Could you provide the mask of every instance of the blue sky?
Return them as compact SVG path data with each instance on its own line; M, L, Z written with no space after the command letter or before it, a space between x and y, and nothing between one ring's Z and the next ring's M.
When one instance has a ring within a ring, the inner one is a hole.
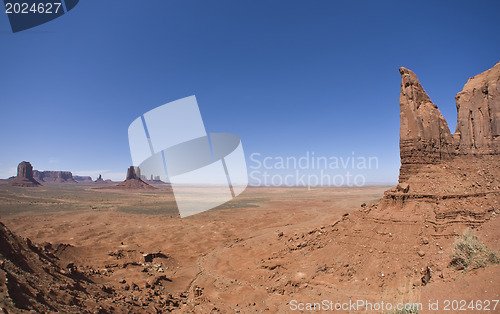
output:
M500 60L500 2L495 0L465 1L335 1L325 0L305 1L244 0L213 1L127 0L117 1L83 0L66 15L30 30L12 34L5 12L0 14L0 146L0 177L14 176L17 163L27 159L39 170L70 170L75 174L96 176L100 172L106 178L123 179L131 161L127 136L128 125L138 116L162 104L195 94L208 132L229 132L240 136L247 156L257 152L264 156L304 156L308 151L323 156L377 156L379 168L362 171L370 183L396 183L399 166L399 67L404 66L414 71L447 120L453 133L456 123L455 96L470 77L488 69Z

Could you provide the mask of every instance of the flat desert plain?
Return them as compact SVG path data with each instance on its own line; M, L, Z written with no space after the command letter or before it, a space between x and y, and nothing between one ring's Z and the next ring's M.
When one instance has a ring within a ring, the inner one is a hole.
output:
M65 185L34 188L20 188L0 184L0 218L11 231L36 243L51 243L60 266L65 269L77 269L93 282L113 292L109 300L117 312L156 312L155 306L160 302L170 302L169 310L185 312L292 312L294 302L319 302L326 300L345 302L360 300L395 302L419 302L441 293L443 298L450 294L466 291L468 285L474 285L477 298L481 296L481 289L499 289L499 283L491 281L499 266L493 266L474 272L473 283L466 274L454 279L453 285L440 282L422 288L420 276L402 278L384 287L384 279L399 271L400 263L391 264L391 260L398 261L401 256L390 246L376 250L356 242L368 240L356 240L357 229L348 232L350 237L334 238L335 225L347 215L376 202L389 187L379 186L352 188L323 187L319 188L249 187L237 198L217 208L182 219L178 215L173 194L166 188L144 191L100 189L90 186ZM376 254L393 254L389 260L379 265L371 258ZM358 255L355 250L362 248L366 251Z
M235 199L219 207L200 214L181 219L178 214L173 194L165 189L143 192L99 189L89 186L62 185L37 188L18 188L7 185L0 185L0 213L2 221L15 233L38 243L44 242L70 244L63 254L66 263L71 263L103 273L101 280L119 289L126 285L136 284L140 289L144 288L152 273L165 274L167 278L166 290L173 294L182 294L201 282L212 281L210 295L231 308L257 303L264 309L269 306L267 298L269 284L258 277L271 271L263 267L268 257L272 256L275 248L268 242L283 237L290 237L336 221L345 213L365 203L378 200L388 187L379 186L356 188L313 188L250 187ZM158 255L151 265L160 265L161 273L154 269L144 272L144 254ZM259 250L259 256L246 256L245 248L262 246ZM290 296L280 295L284 306ZM242 281L241 272L248 272L246 280ZM240 248L234 252L230 249L236 245Z

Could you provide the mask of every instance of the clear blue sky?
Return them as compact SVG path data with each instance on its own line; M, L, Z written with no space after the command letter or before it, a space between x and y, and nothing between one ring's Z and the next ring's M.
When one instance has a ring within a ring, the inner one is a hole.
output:
M71 12L53 21L23 32L12 34L5 12L0 14L0 177L14 176L17 163L27 159L39 170L69 170L76 174L95 175L101 172L105 178L122 179L131 162L126 129L136 117L164 103L195 94L208 132L229 132L240 136L247 156L256 152L264 156L303 156L307 151L324 156L377 156L380 169L365 171L368 182L396 182L399 165L399 67L404 66L414 71L433 101L438 105L453 133L456 123L455 94L461 90L468 78L491 67L500 60L500 1L495 0L409 1L207 0L132 0L109 1L82 0Z

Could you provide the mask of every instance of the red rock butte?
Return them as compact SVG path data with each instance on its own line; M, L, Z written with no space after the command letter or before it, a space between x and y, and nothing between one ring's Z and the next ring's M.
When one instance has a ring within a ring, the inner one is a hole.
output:
M31 164L29 162L23 161L18 165L17 172L17 176L11 181L11 185L21 187L33 187L40 186L41 184L33 178L33 168Z
M483 155L496 156L500 155L500 61L492 68L468 80L462 91L456 95L457 119L457 125L455 133L451 134L446 121L435 104L430 99L413 72L403 67L399 70L402 78L400 99L399 100L401 113L400 142L401 169L399 181L404 182L417 173L420 166L458 158Z
M128 167L126 180L111 188L122 189L154 189L156 188L152 186L145 182L141 179L139 177L136 173L135 166Z

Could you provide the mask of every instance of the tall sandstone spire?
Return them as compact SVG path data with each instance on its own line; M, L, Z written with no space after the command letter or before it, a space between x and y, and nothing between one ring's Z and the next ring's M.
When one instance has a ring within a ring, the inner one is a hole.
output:
M400 150L401 164L399 181L404 182L412 175L416 173L421 166L464 155L495 155L500 154L500 61L492 68L472 78L466 83L462 92L458 93L456 97L457 107L457 126L455 134L451 134L446 121L435 104L434 105L413 72L403 67L399 69L402 78L400 98L401 123L400 132Z

